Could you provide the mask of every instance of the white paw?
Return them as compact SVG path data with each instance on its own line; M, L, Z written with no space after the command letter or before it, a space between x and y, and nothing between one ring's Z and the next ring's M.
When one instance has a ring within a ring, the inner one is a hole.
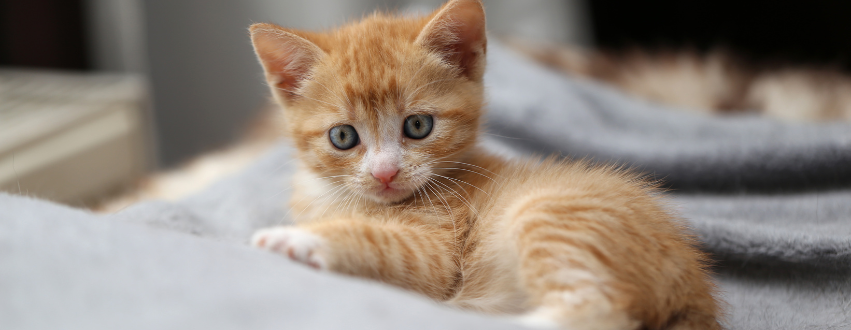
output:
M322 252L325 248L324 240L319 236L302 229L294 227L276 227L259 230L253 235L251 241L252 246L273 252L288 256L292 260L305 264L316 269L323 270L327 270L327 263Z
M528 328L543 329L556 329L560 328L559 323L546 311L539 309L539 310L512 318L513 321L518 324Z
M515 318L514 321L529 328L550 329L589 330L612 330L635 329L640 328L640 322L631 318L624 312L612 311L608 302L590 302L581 297L571 297L577 292L564 292L565 304L558 306L545 306L539 307L525 314ZM584 301L583 305L577 306L572 303L578 300Z

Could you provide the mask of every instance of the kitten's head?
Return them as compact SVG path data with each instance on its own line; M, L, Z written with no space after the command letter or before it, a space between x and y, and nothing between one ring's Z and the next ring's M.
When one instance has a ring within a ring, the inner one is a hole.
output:
M292 30L269 24L254 24L250 29L255 50L266 73L266 78L276 100L283 105L287 134L293 140L306 167L321 177L332 177L353 192L381 203L394 203L410 197L434 175L439 175L454 164L475 142L482 110L483 96L482 76L484 72L486 45L484 11L480 0L452 0L427 17L404 18L375 14L359 22L325 33L316 33Z

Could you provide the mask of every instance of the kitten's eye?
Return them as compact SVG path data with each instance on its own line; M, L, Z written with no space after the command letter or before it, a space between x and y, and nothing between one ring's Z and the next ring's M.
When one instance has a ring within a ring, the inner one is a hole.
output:
M344 150L350 149L358 144L359 140L359 137L354 127L350 125L340 125L332 128L329 132L329 136L332 144L339 149Z
M432 130L433 126L433 120L432 116L428 115L412 115L405 119L403 131L406 136L413 139L420 139L424 138L429 135Z

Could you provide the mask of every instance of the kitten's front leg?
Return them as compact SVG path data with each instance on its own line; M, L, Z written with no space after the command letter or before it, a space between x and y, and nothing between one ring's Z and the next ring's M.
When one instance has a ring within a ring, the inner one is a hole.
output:
M366 220L339 219L295 227L277 227L258 231L252 239L252 245L288 256L292 259L318 269L327 270L374 279L423 293L435 299L442 300L451 298L460 282L460 276L454 254L454 243L452 234L439 229L406 226L398 223L388 222L379 223Z

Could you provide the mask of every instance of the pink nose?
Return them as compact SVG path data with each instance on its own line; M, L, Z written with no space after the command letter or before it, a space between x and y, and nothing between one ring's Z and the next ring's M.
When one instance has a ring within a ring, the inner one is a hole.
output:
M372 176L381 181L381 183L386 184L392 181L395 176L398 172L398 168L394 167L383 167L372 170Z

